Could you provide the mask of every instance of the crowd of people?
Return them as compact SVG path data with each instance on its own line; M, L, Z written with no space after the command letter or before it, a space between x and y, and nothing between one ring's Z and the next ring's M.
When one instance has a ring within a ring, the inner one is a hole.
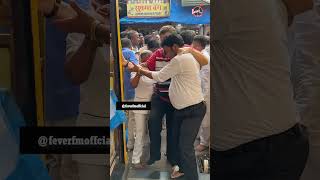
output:
M132 163L135 168L144 168L146 164L151 165L162 158L160 150L161 144L161 132L164 119L167 132L167 147L166 156L168 161L172 166L171 178L178 178L182 176L189 180L193 180L198 179L198 169L195 156L195 150L202 151L208 148L210 135L209 131L210 113L209 115L210 93L209 36L198 35L192 30L185 30L178 32L172 25L165 25L159 31L159 33L151 33L144 36L140 33L134 30L125 31L121 33L121 38L123 57L125 61L123 64L125 68L124 75L125 101L151 102L151 111L139 111L137 110L128 112L129 120L128 126L129 132L129 136L127 144L128 149L133 149ZM150 158L146 163L141 161L143 149L150 138ZM194 143L198 135L200 139L200 144L194 147Z

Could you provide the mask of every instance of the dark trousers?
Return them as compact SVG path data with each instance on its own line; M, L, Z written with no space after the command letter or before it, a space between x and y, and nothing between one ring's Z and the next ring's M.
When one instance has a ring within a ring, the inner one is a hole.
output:
M161 144L161 138L162 122L164 115L166 115L167 141L167 158L170 163L174 161L172 156L174 149L172 145L174 144L173 142L174 138L172 138L172 131L173 113L174 109L171 103L167 102L160 98L160 96L156 94L153 94L151 101L151 109L148 123L150 142L150 159L155 160L159 160L161 157L161 150L160 152Z
M307 134L305 128L298 124L292 128L282 133L257 140L251 142L226 151L215 151L211 149L211 156L213 159L211 162L212 175L214 180L299 180L305 166L308 155L309 149Z
M178 164L181 168L185 175L183 179L190 180L198 180L198 175L197 166L194 148L194 142L196 138L202 122L206 112L206 106L204 102L194 105L188 107L181 110L175 110L174 115L174 119L173 128L175 132L173 137L179 137L177 144L179 145L176 150L174 156L178 158Z

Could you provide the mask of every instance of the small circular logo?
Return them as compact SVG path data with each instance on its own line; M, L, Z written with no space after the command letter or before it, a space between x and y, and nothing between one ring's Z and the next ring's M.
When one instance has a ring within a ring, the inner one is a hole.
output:
M196 17L201 17L202 16L204 11L202 7L201 6L197 6L193 8L192 11L192 15Z

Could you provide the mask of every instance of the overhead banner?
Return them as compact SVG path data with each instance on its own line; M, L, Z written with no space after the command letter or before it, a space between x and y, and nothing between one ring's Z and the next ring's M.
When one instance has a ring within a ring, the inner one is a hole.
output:
M154 18L169 17L170 15L170 0L128 0L127 3L127 14L128 18Z

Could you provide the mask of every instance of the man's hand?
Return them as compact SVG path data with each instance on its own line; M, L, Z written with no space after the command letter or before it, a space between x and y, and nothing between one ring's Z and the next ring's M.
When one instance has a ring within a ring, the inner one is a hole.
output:
M209 63L209 59L206 58L208 57L206 57L199 51L193 48L189 47L182 47L184 48L179 48L178 53L178 55L189 53L192 54L192 55L197 61L200 65L201 66L207 65Z
M72 33L73 32L86 34L90 34L90 32L91 26L95 19L86 12L83 10L72 0L71 2L70 0L70 5L77 14L77 16L72 18L60 19L54 21L53 23L64 32Z
M192 49L193 48L187 47L181 47L183 48L179 48L178 53L179 55L184 54L191 53Z

